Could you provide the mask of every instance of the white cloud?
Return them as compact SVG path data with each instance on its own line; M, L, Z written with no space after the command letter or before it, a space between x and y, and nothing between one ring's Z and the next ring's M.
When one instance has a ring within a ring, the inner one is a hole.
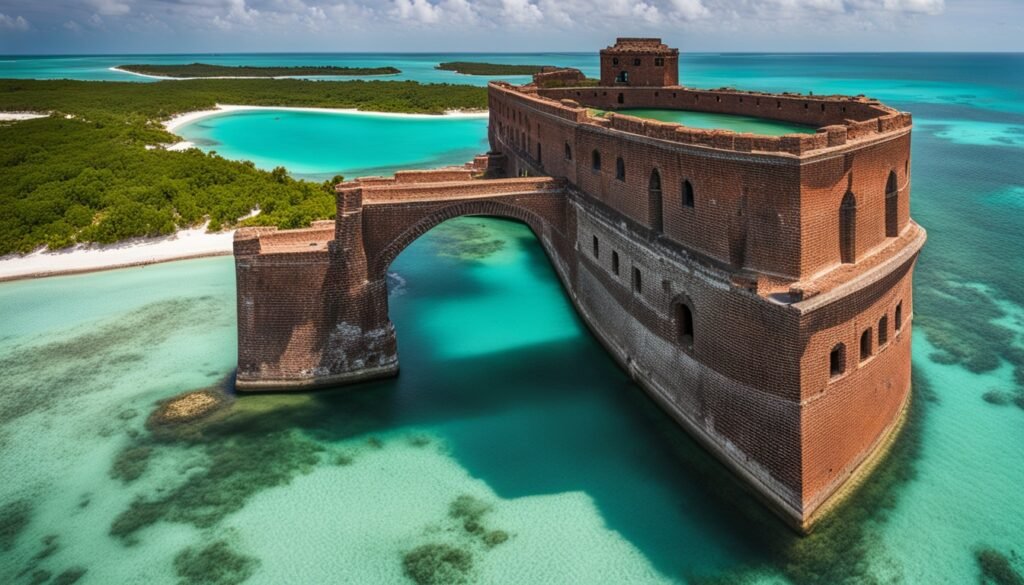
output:
M2 13L0 13L0 29L4 29L20 31L28 30L30 26L28 21L21 16L12 17Z
M94 7L97 13L106 16L121 16L126 15L131 12L131 4L130 0L88 0L88 4Z
M510 22L520 25L525 25L536 24L542 22L544 18L544 14L539 6L527 0L502 0L502 6L500 16Z

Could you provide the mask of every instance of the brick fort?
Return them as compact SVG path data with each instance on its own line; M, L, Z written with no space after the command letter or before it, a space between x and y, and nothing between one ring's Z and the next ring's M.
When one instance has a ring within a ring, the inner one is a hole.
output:
M445 219L469 215L509 218L528 224L543 247L575 308L605 348L645 391L790 525L806 531L853 478L863 475L898 429L909 402L911 379L912 272L926 232L909 217L911 116L868 98L692 89L678 84L678 52L655 39L621 38L600 53L600 81L572 69L546 70L522 87L494 81L489 86L489 152L462 167L397 173L393 178L368 177L336 185L337 219L317 222L307 229L245 228L235 234L238 328L237 387L241 390L303 390L396 375L399 367L395 331L388 314L387 269L401 250ZM769 136L688 127L614 112L630 108L653 108L740 115L814 126L816 133Z

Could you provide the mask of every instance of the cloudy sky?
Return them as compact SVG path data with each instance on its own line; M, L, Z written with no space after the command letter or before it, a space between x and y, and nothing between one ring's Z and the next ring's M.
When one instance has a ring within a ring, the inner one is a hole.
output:
M0 53L234 52L257 51L591 51L608 44L616 36L660 36L685 51L1024 51L1024 0L213 0L0 0Z

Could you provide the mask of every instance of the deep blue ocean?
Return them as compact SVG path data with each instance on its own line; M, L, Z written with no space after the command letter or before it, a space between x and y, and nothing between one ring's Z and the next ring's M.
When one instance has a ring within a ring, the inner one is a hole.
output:
M909 421L885 463L808 538L792 534L651 402L610 360L575 315L535 238L521 224L486 218L451 219L412 244L391 266L391 316L398 330L402 374L395 380L309 394L244 396L178 435L156 435L145 422L160 400L221 383L235 368L235 287L230 257L0 284L0 582L10 583L209 583L463 583L1020 584L1024 563L1024 54L685 54L680 79L688 86L869 95L913 114L912 216L930 232L915 278L914 397ZM405 119L277 112L272 115L230 114L201 120L178 131L202 148L265 165L283 164L298 176L317 176L341 169L385 173L419 164L444 164L485 149L486 127L482 121ZM149 81L107 69L126 62L166 63L396 65L406 78L428 82L483 83L487 80L433 70L438 61L470 60L575 66L596 75L596 54L360 55L287 54L0 58L0 76ZM370 152L344 151L338 138L379 132L428 134L406 146L397 138ZM309 150L335 150L334 156L300 156L286 140L299 134Z

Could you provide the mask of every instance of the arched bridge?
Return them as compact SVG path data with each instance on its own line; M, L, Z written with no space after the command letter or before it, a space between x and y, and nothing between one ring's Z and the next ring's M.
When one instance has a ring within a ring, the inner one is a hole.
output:
M310 229L280 231L275 228L243 228L235 235L239 345L237 388L245 390L284 390L331 385L396 374L398 369L396 337L388 313L386 278L388 266L411 242L445 220L466 215L503 217L523 221L536 234L563 279L571 265L562 260L574 240L567 210L564 182L550 178L475 179L482 168L397 173L394 179L368 178L337 185L337 220L316 222Z

